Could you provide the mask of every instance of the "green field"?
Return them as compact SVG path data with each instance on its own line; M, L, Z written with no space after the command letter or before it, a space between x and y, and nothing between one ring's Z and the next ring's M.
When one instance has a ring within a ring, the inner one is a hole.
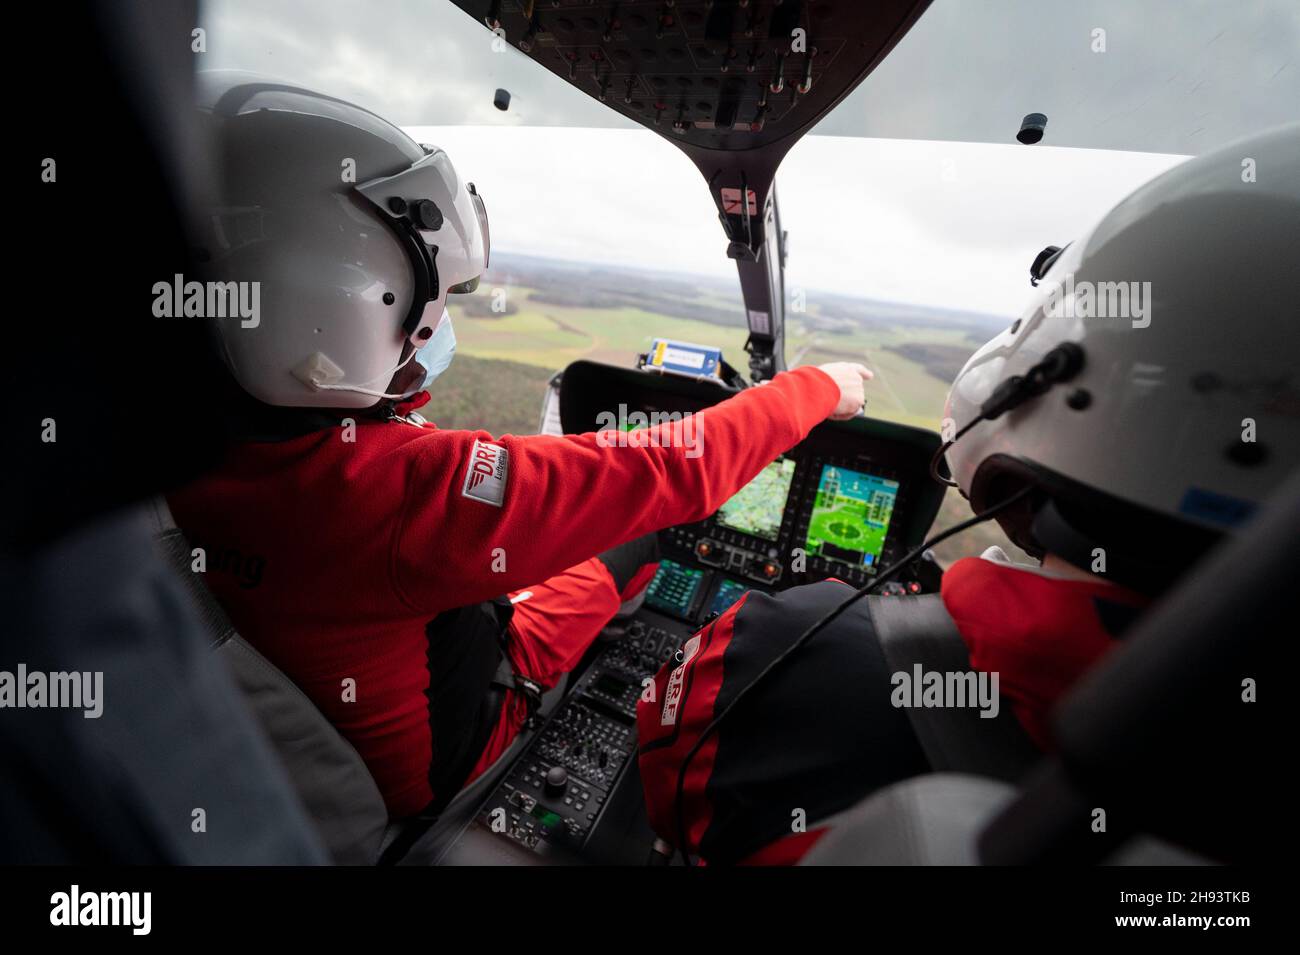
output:
M516 284L502 286L513 314L479 318L481 303L472 317L455 297L449 301L462 354L535 366L554 372L581 358L628 366L647 349L655 336L720 347L730 363L742 370L747 362L743 347L748 331L740 324L741 305L734 306L735 324L727 325L625 305L615 308L591 308L537 301L538 287ZM791 366L839 361L862 361L876 374L867 387L868 411L872 416L936 430L947 390L947 381L934 376L923 363L891 349L923 344L974 351L966 331L959 328L915 328L883 323L845 330L820 330L815 304L806 316L788 315L786 354ZM485 282L475 297L491 296L492 288ZM698 301L717 308L717 299L702 297Z
M519 308L515 314L481 319L458 314L458 302L450 302L460 350L477 357L502 359L557 370L580 358L629 365L638 353L647 351L654 336L721 346L726 356L743 356L744 328L732 328L625 307L611 311L533 302L534 288L514 287L508 290L508 300Z
M430 389L431 401L419 411L441 428L463 430L488 430L493 436L534 434L538 432L542 400L551 372L536 366L481 358L459 353Z
M510 288L509 299L519 311L503 317L484 318L467 316L458 302L450 302L461 353L557 370L580 358L626 365L648 349L655 336L718 346L733 365L744 368L746 329L624 307L610 311L532 302L533 288ZM790 316L786 351L792 366L840 361L862 361L876 376L867 386L868 409L873 416L925 428L937 428L946 393L946 383L930 374L924 365L889 349L916 340L906 328L874 328L842 335L814 331L796 316ZM927 330L921 334L928 341L959 347L965 339L961 330Z

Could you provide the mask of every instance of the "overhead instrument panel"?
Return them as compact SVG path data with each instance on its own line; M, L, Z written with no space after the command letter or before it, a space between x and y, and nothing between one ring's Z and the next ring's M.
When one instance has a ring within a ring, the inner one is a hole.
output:
M827 112L881 60L928 4L914 0L709 0L635 0L631 2L590 2L586 0L453 0L459 6L531 58L625 116L690 145L709 149L751 150L803 130Z

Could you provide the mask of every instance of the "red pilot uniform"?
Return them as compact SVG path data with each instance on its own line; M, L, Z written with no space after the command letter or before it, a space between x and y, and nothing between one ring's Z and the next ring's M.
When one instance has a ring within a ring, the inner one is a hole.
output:
M654 565L618 566L619 560L596 556L667 526L703 519L834 410L841 391L829 375L811 367L788 372L698 414L692 449L656 440L607 442L597 434L495 438L484 432L451 431L399 421L359 421L353 434L334 426L287 440L239 443L217 469L168 498L178 524L213 562L205 578L244 637L296 682L362 755L395 818L418 813L438 797L437 786L458 784L450 766L457 763L472 778L506 747L527 717L523 694L511 690L495 713L481 713L481 701L499 661L489 628L467 631L463 614L483 616L477 605L508 593L511 603L504 650L517 674L545 689L575 665L623 600L647 584ZM261 569L256 577L228 569L255 561Z
M409 415L456 350L447 297L476 291L489 266L489 228L484 198L441 149L421 144L371 112L327 95L236 71L211 71L199 75L199 109L213 136L221 172L198 235L209 282L256 289L255 305L239 320L213 323L217 352L229 373L228 431L240 436L216 469L168 498L178 524L208 557L206 580L244 637L297 683L362 755L394 818L432 812L505 749L544 690L575 665L624 600L646 586L655 566L652 533L674 524L703 519L826 416L849 417L862 405L865 367L837 364L789 372L700 414L690 430L668 424L609 442L599 435L494 437L485 432L443 431Z

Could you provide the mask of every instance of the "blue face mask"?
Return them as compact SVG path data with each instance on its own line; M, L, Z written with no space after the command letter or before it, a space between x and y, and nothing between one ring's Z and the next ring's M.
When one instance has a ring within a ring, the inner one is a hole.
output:
M434 334L418 350L413 360L417 362L427 370L423 382L413 389L413 393L425 390L443 373L450 364L455 354L457 342L450 315L445 313Z

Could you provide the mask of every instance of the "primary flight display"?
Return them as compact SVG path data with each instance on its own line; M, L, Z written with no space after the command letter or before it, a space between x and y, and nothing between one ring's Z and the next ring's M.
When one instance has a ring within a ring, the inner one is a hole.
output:
M809 554L864 567L873 567L879 560L883 549L899 488L897 481L842 467L823 465L807 534L806 546Z

